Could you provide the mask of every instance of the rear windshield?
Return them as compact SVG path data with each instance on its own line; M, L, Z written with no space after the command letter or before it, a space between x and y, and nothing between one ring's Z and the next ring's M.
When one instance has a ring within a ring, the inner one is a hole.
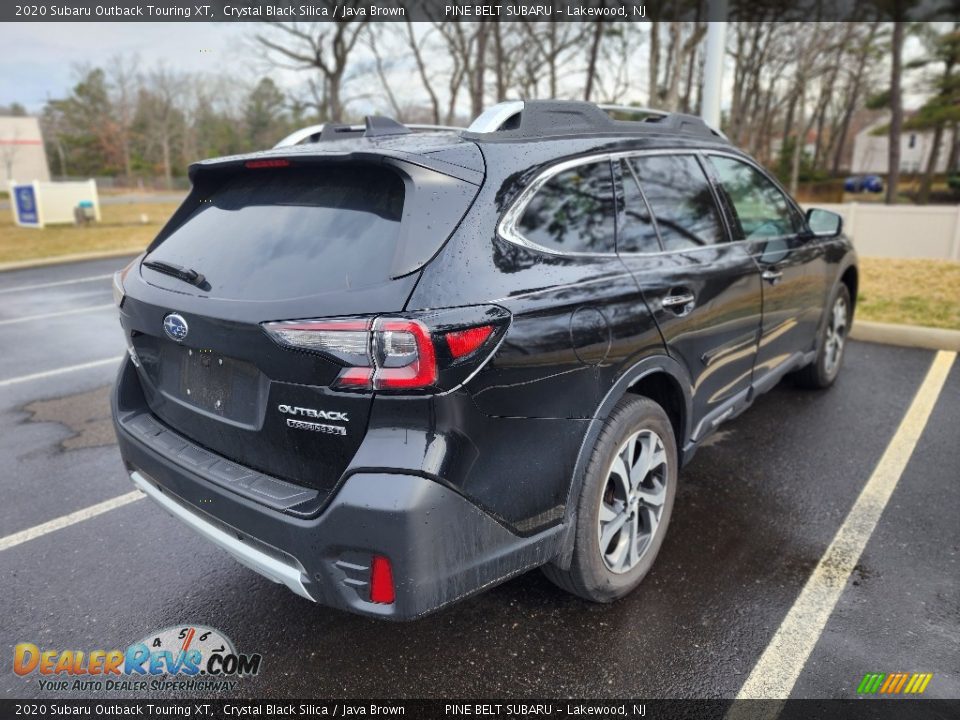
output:
M148 259L186 267L204 275L210 287L208 295L231 299L268 300L293 298L378 284L389 279L399 233L404 201L404 183L398 175L382 167L355 165L328 165L320 167L248 170L226 180L200 201L199 207L149 254ZM189 285L147 269L151 281L189 293Z

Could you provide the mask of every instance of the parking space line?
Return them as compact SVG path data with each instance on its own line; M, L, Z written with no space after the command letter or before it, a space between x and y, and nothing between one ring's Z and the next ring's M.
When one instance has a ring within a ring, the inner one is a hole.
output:
M57 281L12 287L0 289L0 294L24 291L29 291L63 286L67 285L84 283L110 279L113 274L108 274L74 279Z
M77 308L61 311L30 316L0 320L0 326L29 322L57 317L103 310L116 307L114 303L109 303L100 305Z
M109 358L51 370L39 372L3 380L0 380L0 387L4 387L63 374L120 362L122 355Z
M737 695L737 699L768 698L786 700L789 696L834 609L902 474L927 423L956 357L957 352L939 351L935 357L927 374L896 431L873 472L806 584ZM727 717L736 716L736 705Z
M131 492L57 518L37 526L0 538L0 552L63 528L70 526L146 497L141 491L137 490Z

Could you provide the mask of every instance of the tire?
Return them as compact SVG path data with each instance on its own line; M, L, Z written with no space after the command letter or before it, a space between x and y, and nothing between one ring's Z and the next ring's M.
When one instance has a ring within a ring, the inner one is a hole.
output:
M811 389L824 389L830 387L835 381L842 366L847 336L853 317L853 308L849 291L845 284L840 283L825 311L827 315L818 339L818 349L816 358L811 364L800 370L794 376L797 384L801 387Z
M604 424L591 455L577 503L575 535L572 561L567 571L551 563L543 568L545 575L563 590L595 602L611 602L629 593L640 583L652 566L661 546L669 524L676 492L679 460L673 428L664 410L655 402L645 397L629 396L620 401ZM635 483L625 483L626 458L632 451ZM607 534L606 546L601 548L601 533ZM641 478L638 473L648 466Z

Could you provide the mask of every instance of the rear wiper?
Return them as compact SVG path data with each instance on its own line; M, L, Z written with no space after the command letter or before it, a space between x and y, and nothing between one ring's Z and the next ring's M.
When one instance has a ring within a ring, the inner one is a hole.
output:
M143 266L174 277L201 288L205 283L205 276L193 269L180 266L175 264L157 260L149 260L142 262Z

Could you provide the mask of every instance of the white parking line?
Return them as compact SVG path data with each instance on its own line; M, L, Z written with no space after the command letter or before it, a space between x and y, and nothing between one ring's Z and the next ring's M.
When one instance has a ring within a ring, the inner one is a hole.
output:
M902 474L926 425L956 357L956 352L939 351L898 428L871 476L804 587L738 694L737 699L765 698L787 700L834 609ZM734 705L727 717L737 717L743 705ZM776 703L769 707L773 718L778 711Z
M114 303L97 305L50 313L0 320L0 326L22 323L41 320L57 317L77 314L98 311L116 307Z
M31 540L75 524L146 497L141 491L137 490L128 493L60 517L34 527L0 538L0 551L6 550Z
M60 368L2 380L0 380L0 387L4 387L31 381L50 377L66 373L78 371L110 364L115 364L119 362L123 356L118 356L110 358Z
M0 294L25 291L29 291L49 288L97 281L110 279L113 274L107 274L74 279L57 281L12 287L0 289Z

